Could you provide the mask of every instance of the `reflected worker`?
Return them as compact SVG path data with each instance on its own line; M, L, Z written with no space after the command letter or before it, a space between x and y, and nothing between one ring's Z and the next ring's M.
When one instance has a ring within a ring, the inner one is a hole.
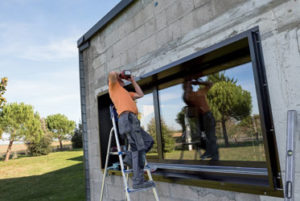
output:
M218 147L216 141L217 139L215 133L215 119L210 109L207 99L207 94L210 88L212 87L213 83L208 81L203 81L197 78L201 76L196 77L187 77L184 82L183 89L184 87L184 96L183 96L185 103L195 109L196 111L200 128L205 132L207 140L206 141L206 151L201 157L202 161L204 159L211 158L211 160L219 160ZM193 85L201 85L197 91L193 91Z
M112 101L117 111L119 117L118 122L119 131L120 135L126 135L131 149L124 159L124 163L129 166L133 168L133 188L136 189L149 187L154 185L154 183L150 181L144 181L144 175L145 155L152 147L154 142L152 137L147 133L140 127L140 122L137 117L138 113L137 104L136 106L135 100L144 96L143 91L137 83L132 75L126 77L123 73L113 72L115 71L109 73L109 94ZM124 79L131 82L136 92L128 92L124 87L124 83L122 79Z

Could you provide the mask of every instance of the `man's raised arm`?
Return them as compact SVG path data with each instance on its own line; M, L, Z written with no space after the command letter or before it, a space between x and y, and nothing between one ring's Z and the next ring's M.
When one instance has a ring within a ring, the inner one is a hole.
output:
M130 79L129 79L131 82L136 92L133 98L136 99L141 98L145 95L144 94L142 90L135 80L133 76L132 75Z
M117 82L118 73L114 71L111 71L109 74L109 80L111 84L113 84Z

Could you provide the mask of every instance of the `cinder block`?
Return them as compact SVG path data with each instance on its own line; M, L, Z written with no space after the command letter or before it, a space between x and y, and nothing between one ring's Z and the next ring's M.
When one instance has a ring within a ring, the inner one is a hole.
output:
M110 34L105 35L105 43L107 48L113 45L115 42L119 40L119 34L117 30L115 30L109 33Z
M129 49L136 45L137 43L137 41L135 37L136 37L136 33L135 32L131 32L130 34L126 36L125 40L127 40L127 49Z
M171 184L170 187L170 194L172 198L188 199L191 200L197 200L199 199L199 195L197 189L193 187L185 185ZM187 196L188 194L188 198Z
M119 39L125 38L126 36L134 30L134 24L133 19L127 19L127 20L122 23L122 24L118 29L118 35ZM127 15L126 13L125 15Z
M151 18L153 18L154 14L154 4L152 3L149 2L151 1L145 2L145 1L143 2L145 7L144 6L143 13L144 16L146 22L148 20Z
M157 47L160 48L165 44L173 38L169 38L168 29L168 27L167 27L163 29L157 33L156 34L156 39Z
M181 0L179 5L179 10L180 14L179 12L180 17L183 16L187 15L187 14L191 13L194 8L194 1L192 0Z
M204 5L210 1L212 0L194 0L194 7L196 8L200 7Z
M137 47L137 59L138 59L147 54L155 50L157 46L156 43L155 39L155 35L152 35L152 36L142 41Z
M249 194L241 193L236 193L235 200L238 201L260 201L260 199L258 195Z
M113 186L115 185L108 184L107 187L107 194L108 194L110 199L117 200L125 200L125 194L124 190L119 188L118 186Z
M180 18L185 15L191 12L194 8L194 4L193 0L183 0L181 1L177 1L177 2L172 4L166 9L167 19L167 24L172 24L172 23Z
M208 194L202 197L200 195L199 200L200 201L236 201L234 200L233 200L225 196L217 196L213 194Z
M194 29L193 22L193 14L192 12L186 15L182 18L181 17L180 22L181 34L184 35Z
M260 201L284 201L284 198L273 197L269 196L260 196Z
M134 29L136 29L143 25L146 19L145 20L144 10L141 10L134 16L133 21L134 25Z
M180 24L181 26L181 21L179 20L177 21L172 24L168 26L168 34L170 35L167 37L173 39L171 40L176 40L178 38L182 36L181 28Z
M96 57L94 59L92 62L92 64L91 64L94 69L101 68L99 69L103 68L103 64L105 64L106 60L106 54L102 53L100 54Z
M131 48L127 50L128 60L128 62L129 64L135 62L137 60L137 56L136 47L134 46L135 47L131 47Z
M160 182L156 182L157 188L157 189L159 196L170 196L170 185L172 184Z
M159 12L160 13L172 4L178 3L177 2L177 0L154 0L153 4L157 4L154 8L154 12L156 16Z
M194 28L197 28L205 24L211 20L214 16L214 14L211 1L210 2L198 8L193 11L193 24Z
M160 31L162 29L167 26L167 21L166 14L165 10L163 10L155 16L156 24L156 31Z
M156 30L156 20L153 18L149 19L145 24L145 31L144 29L145 33L145 38L147 38L154 34Z
M175 21L180 17L179 12L179 7L178 3L173 3L175 4L171 4L168 8L165 9L166 14L167 24L171 24Z
M213 6L215 13L217 16L221 15L225 12L235 7L239 6L240 3L243 3L247 1L248 0L228 0L224 1L214 0L211 2L213 2Z

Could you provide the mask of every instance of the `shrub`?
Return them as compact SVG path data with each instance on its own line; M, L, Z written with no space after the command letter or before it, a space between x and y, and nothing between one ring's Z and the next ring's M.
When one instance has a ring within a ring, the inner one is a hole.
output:
M50 153L51 152L52 136L52 135L48 133L44 135L43 136L39 141L35 142L28 142L26 143L29 154L33 156L46 155Z
M82 136L82 124L79 124L77 128L75 128L74 135L73 135L71 140L72 142L72 147L75 148L81 148L83 147Z

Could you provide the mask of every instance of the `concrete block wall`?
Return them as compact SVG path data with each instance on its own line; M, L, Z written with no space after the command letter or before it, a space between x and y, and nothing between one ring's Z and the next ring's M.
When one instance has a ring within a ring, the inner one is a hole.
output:
M90 172L91 197L93 201L99 200L102 173L100 169L99 126L97 108L97 95L107 89L107 73L113 70L131 69L136 76L140 76L200 50L215 44L253 27L259 26L265 63L272 110L278 146L281 168L283 176L285 172L285 159L287 110L293 109L298 111L298 124L296 142L296 173L295 200L300 200L300 139L299 135L300 115L300 83L299 79L300 71L300 0L223 0L138 0L119 15L101 31L91 39L89 48L84 51L84 58L86 89L89 164ZM202 200L263 201L284 200L278 198L225 191L158 182L159 194L162 200L178 200L189 201ZM106 200L116 201L126 199L122 194L121 177L117 176L110 176L105 196ZM134 196L134 200L153 200L152 193L140 193ZM187 195L186 191L190 193L188 197L181 195Z

